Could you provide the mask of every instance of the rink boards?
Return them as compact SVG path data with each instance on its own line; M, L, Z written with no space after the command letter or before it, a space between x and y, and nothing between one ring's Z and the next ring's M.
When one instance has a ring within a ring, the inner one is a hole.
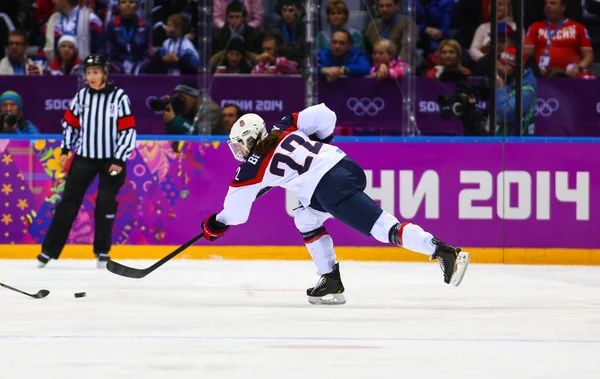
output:
M578 264L600 264L600 197L598 140L518 140L446 138L369 140L358 142L339 137L335 143L365 169L368 181L367 192L387 211L394 214L401 220L417 223L440 238L464 247L472 253L474 262L501 263ZM237 165L225 143L216 141L204 142L139 141L128 167L128 180L119 197L120 208L115 226L113 256L122 259L129 258L152 259L161 257L197 234L202 217L219 211ZM53 210L60 199L65 172L57 165L59 140L19 141L0 140L0 258L32 258L40 251L39 245L49 225ZM293 209L299 204L294 196L281 189L275 189L255 204L249 220L245 225L232 228L224 238L212 244L202 242L186 251L185 257L199 259L309 259L293 221ZM326 225L336 244L339 257L346 260L421 261L422 256L380 244L373 239L359 234L336 221L329 221ZM97 187L94 183L89 190L74 226L64 258L90 258L93 235L93 211Z

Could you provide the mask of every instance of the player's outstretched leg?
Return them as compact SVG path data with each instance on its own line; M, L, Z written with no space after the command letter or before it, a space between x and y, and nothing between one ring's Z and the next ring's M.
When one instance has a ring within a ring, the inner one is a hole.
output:
M444 282L457 287L462 281L470 260L470 254L462 251L460 248L449 245L434 237L430 233L426 232L418 225L406 222L403 223L397 222L389 229L388 236L389 242L408 249L428 255L431 260L437 259L440 264L444 277ZM391 222L395 217L384 212L374 227L374 237L381 241L377 236L382 234L380 230L375 230L377 226ZM388 222L379 222L384 220Z

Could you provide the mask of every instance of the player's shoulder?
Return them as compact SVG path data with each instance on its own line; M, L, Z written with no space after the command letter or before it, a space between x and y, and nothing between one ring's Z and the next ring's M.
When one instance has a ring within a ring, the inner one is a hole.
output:
M273 125L269 131L269 132L273 130L279 130L280 132L296 130L297 128L298 117L299 113L292 113L285 116L274 125Z
M266 167L268 154L264 155L251 154L238 168L234 180L230 184L231 186L238 187L254 184L261 182L263 178Z

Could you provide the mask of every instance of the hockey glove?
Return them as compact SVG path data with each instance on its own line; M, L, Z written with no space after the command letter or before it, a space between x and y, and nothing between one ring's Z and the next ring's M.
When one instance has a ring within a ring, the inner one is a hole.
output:
M223 236L229 228L229 226L216 220L216 213L203 220L202 225L203 233L205 238L211 242L216 240Z

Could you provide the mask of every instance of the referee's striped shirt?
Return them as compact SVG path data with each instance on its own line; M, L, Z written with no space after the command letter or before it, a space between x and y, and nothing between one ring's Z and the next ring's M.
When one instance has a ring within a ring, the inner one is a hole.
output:
M74 150L78 156L94 159L115 159L125 162L135 148L136 139L135 120L132 114L130 100L123 90L114 86L108 90L99 92L85 87L76 94L64 115L62 122L64 138L61 147L64 153Z

